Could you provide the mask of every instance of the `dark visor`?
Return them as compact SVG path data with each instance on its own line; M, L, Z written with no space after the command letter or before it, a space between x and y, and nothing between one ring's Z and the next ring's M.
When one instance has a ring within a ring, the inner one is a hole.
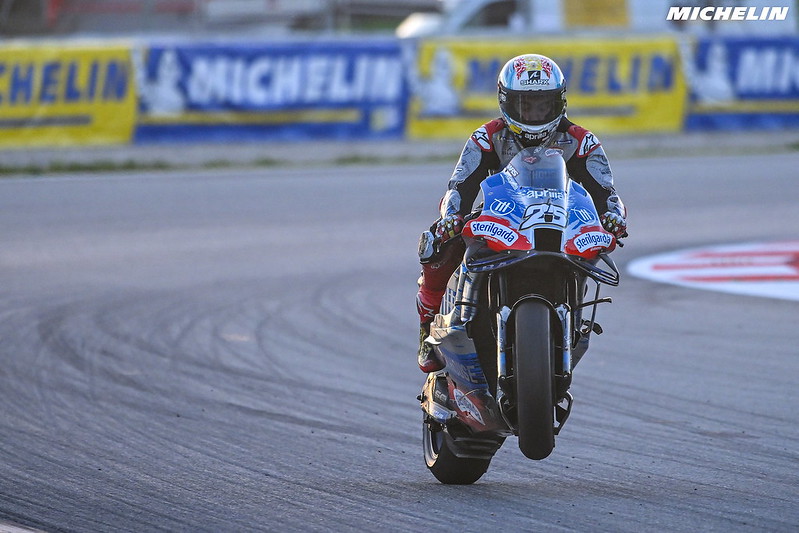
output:
M534 125L541 125L546 124L556 119L564 110L563 89L558 89L542 91L515 91L505 89L501 91L505 94L504 103L500 97L502 110L513 120L523 124Z

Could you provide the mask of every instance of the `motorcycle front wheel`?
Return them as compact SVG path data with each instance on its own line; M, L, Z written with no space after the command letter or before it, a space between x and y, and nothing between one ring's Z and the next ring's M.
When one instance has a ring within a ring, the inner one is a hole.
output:
M554 348L550 325L551 312L546 304L534 299L520 303L515 312L514 372L515 376L517 399L518 427L519 448L526 457L536 460L543 459L550 455L554 447L554 400L553 393L554 365Z
M439 424L428 422L423 422L423 442L425 462L432 474L443 484L457 484L461 485L474 483L487 471L491 459L459 458L452 451L452 438Z

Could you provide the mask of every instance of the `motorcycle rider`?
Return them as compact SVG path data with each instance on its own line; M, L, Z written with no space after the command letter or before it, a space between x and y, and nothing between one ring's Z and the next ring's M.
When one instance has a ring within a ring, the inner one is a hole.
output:
M417 363L423 372L432 372L444 368L425 339L429 336L430 325L441 304L448 280L463 258L464 246L461 239L455 239L463 229L465 216L470 212L480 190L480 184L487 176L502 170L521 149L537 146L542 149L552 147L561 149L570 178L581 184L590 194L600 216L603 227L617 237L626 236L626 208L615 191L612 172L603 148L594 134L569 120L566 115L566 81L560 68L551 58L537 54L526 54L509 59L498 75L498 99L501 116L479 127L466 142L439 206L441 216L421 238L419 250L422 273L417 299L417 308L420 319L420 344ZM431 236L440 242L439 251L434 251Z

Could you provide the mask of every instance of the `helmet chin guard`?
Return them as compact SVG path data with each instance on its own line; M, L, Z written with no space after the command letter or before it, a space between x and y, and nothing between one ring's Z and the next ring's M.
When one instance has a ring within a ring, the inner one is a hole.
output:
M537 146L548 143L555 134L560 118L556 121L537 131L532 132L521 128L509 121L507 117L504 117L508 127L522 146L527 147Z

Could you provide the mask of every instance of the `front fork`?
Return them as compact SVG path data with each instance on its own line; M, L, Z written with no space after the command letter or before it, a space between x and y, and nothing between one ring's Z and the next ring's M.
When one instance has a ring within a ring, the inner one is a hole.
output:
M556 421L555 434L557 434L570 414L573 398L568 389L571 381L572 363L573 320L570 306L564 303L555 305L541 296L535 295L530 295L521 298L514 304L514 308L521 302L530 299L542 301L553 311L560 323L562 349L560 355L562 362L562 373L556 375L558 385L555 390L560 391L556 400ZM502 415L509 427L515 426L507 415L508 397L513 397L513 391L505 389L513 386L509 379L507 359L507 336L508 322L514 310L506 305L501 305L496 315L497 349L497 399ZM504 294L500 294L500 301L504 303ZM501 292L505 285L500 281Z

